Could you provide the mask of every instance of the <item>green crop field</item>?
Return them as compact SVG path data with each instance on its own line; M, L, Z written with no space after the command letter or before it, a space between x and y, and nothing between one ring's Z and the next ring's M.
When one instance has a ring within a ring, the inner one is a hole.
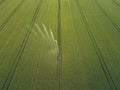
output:
M0 90L120 90L120 0L0 0Z

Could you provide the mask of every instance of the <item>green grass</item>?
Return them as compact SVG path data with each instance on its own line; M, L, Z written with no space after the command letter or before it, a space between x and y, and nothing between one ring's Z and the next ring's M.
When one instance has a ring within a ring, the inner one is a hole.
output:
M120 34L120 0L59 0L36 0L32 1L28 0L3 0L5 1L0 0L0 90L120 90L120 71L119 73L120 66L120 40L119 42ZM34 25L36 22L42 29L42 24L44 24L48 31L51 27L56 40L58 40L59 50L60 52L58 56L51 54L51 49L44 39L40 36L39 32ZM60 63L57 62L58 57L60 57ZM31 28L29 30L28 26Z

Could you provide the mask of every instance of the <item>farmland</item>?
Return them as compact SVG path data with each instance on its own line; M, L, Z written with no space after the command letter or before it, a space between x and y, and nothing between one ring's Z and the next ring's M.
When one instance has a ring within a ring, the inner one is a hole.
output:
M16 0L0 0L0 90L120 90L120 39L120 0ZM49 32L50 28L58 45L58 54L56 51L50 44L49 38L44 37L43 31L46 30ZM40 30L36 27L39 26Z

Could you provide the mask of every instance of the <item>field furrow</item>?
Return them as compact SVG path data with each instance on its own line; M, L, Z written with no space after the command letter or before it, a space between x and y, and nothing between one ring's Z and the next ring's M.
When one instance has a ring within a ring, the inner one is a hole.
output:
M120 34L120 11L119 13L120 5L120 0L16 0L0 0L0 90L120 90L120 71L119 73L120 66L120 40L119 42Z

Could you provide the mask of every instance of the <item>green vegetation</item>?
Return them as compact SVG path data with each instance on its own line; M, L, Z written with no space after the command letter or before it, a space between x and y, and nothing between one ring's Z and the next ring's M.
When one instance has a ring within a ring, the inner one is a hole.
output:
M0 90L120 90L120 39L120 0L16 0L0 0ZM53 48L57 45L55 44L59 44L57 48ZM46 30L49 32L48 37ZM49 39L49 37L54 39L51 41L53 39ZM43 37L46 36L47 38Z

